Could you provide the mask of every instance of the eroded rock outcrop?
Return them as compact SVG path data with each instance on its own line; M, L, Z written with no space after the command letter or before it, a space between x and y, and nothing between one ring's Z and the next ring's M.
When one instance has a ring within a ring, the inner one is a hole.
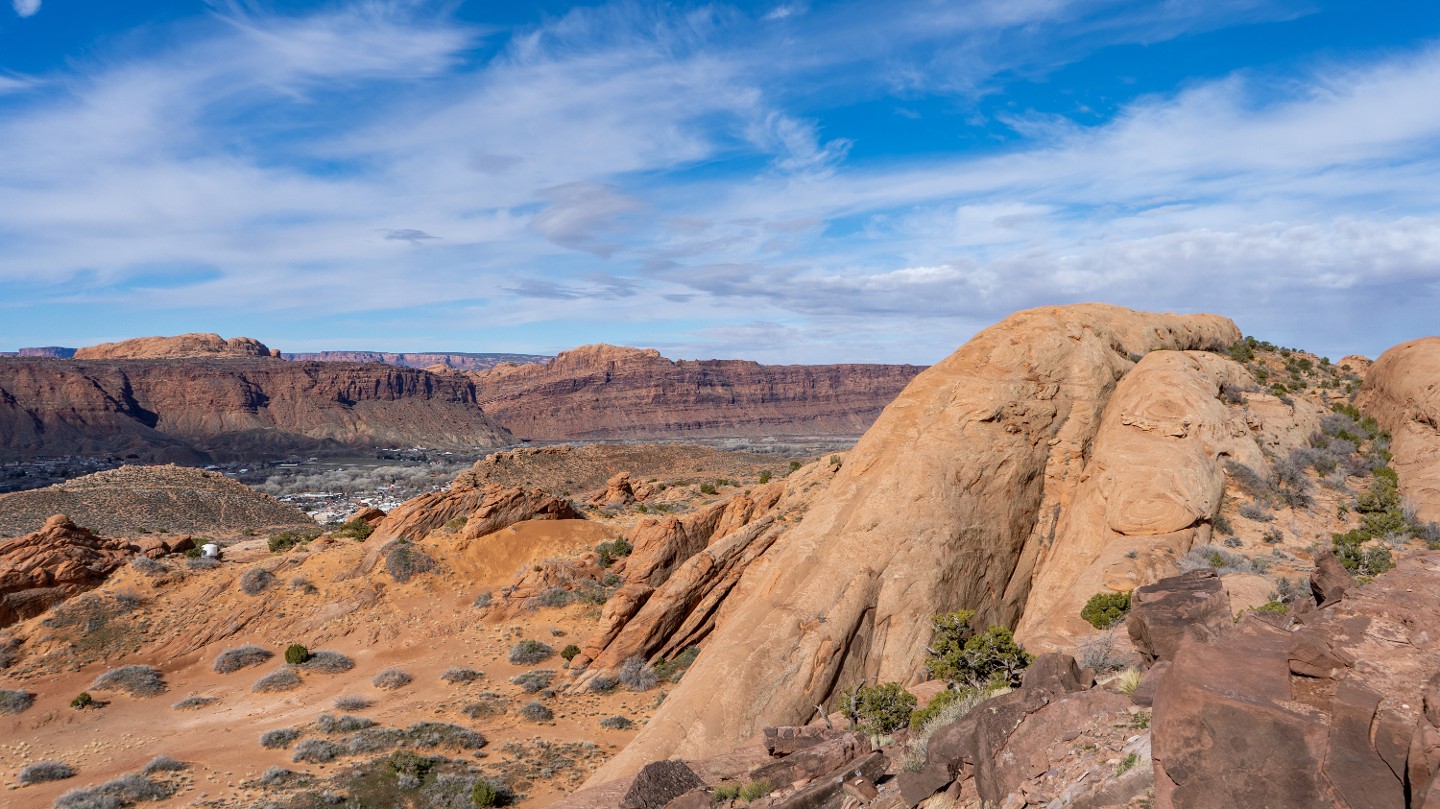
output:
M260 341L247 337L225 338L213 333L190 333L171 337L145 337L81 348L74 352L73 358L84 360L113 359L169 359L202 357L211 358L240 357L247 358L279 356Z
M1391 435L1392 466L1399 475L1401 493L1422 521L1440 521L1440 337L1427 337L1398 345L1384 352L1368 370L1356 404L1367 414L1374 416Z
M656 351L594 344L567 351L545 364L507 364L472 374L486 412L520 438L539 440L564 440L577 438L712 437L795 435L857 435L864 432L881 410L923 368L905 365L767 366L736 360L670 361Z
M394 508L384 518L368 541L377 545L401 538L417 540L455 520L457 537L467 540L481 537L526 520L582 519L568 501L535 490L480 483L473 472L463 472L444 490L415 497Z
M1250 615L1235 631L1215 642L1183 642L1156 691L1152 724L1157 807L1184 809L1257 806L1430 807L1437 748L1436 673L1440 671L1440 601L1417 595L1440 592L1440 552L1419 552L1367 586L1347 590L1339 603L1306 616L1304 626L1292 632Z
M124 564L135 554L135 549L126 541L101 538L71 522L65 515L53 515L38 532L0 541L0 628L39 614L70 597L99 586L111 573Z
M1073 500L1104 406L1134 360L1154 350L1219 350L1240 339L1239 329L1221 316L1148 315L1102 304L1023 311L984 331L947 359L915 378L852 450L834 481L802 522L766 555L762 568L744 577L729 615L682 683L631 745L595 775L597 781L633 771L647 761L674 755L706 755L732 745L764 724L800 723L835 693L860 680L910 681L925 655L930 615L962 607L976 610L979 622L1015 625L1024 607L1045 545L1054 535L1059 514Z

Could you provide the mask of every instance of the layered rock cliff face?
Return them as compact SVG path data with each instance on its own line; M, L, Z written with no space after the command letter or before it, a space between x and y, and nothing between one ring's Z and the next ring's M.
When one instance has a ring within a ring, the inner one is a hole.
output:
M497 353L338 351L326 351L303 353L281 353L281 357L287 360L306 361L360 363L378 363L422 369L441 367L462 371L478 371L492 368L503 363L525 364L530 363L542 363L552 358L544 355Z
M90 360L103 359L143 359L207 357L212 358L235 357L267 357L278 354L257 340L246 337L226 339L214 333L191 333L172 337L146 337L78 349L73 353L74 358Z
M1427 337L1398 345L1384 352L1368 371L1357 403L1367 414L1375 417L1392 435L1393 465L1399 477L1402 494L1421 520L1440 521L1440 337Z
M219 359L121 360L69 360L14 358L0 361L0 458L74 454L133 454L142 458L183 462L330 448L419 445L448 448L508 445L513 439L477 406L474 387L464 378L384 366L284 362L277 359L233 358Z
M40 614L55 604L101 584L109 574L127 562L138 549L124 541L97 537L87 529L74 525L65 515L54 515L36 532L0 542L0 628Z
M486 412L520 438L539 440L627 438L682 438L793 435L858 435L868 428L880 411L923 368L904 365L765 366L745 361L671 361L652 351L595 344L564 352L547 364L507 365L471 374Z
M803 521L765 553L765 562L742 581L727 620L712 634L704 653L635 741L598 773L595 782L622 775L656 758L715 754L767 724L801 723L837 692L861 680L910 681L926 653L931 615L963 607L976 610L981 622L1016 625L1060 530L1061 515L1073 504L1116 384L1151 351L1219 350L1241 339L1239 329L1221 316L1148 315L1111 306L1086 305L1022 311L980 334L944 361L915 378L865 434ZM1109 528L1161 536L1192 530L1210 518L1218 497L1216 481L1203 470L1173 499L1146 488L1131 496L1139 499ZM1158 373L1177 373L1218 393L1217 371L1209 359L1177 354L1178 359L1146 358ZM1196 433L1223 433L1231 429L1217 418L1214 426L1195 424ZM1147 414L1159 427L1172 416L1162 406Z

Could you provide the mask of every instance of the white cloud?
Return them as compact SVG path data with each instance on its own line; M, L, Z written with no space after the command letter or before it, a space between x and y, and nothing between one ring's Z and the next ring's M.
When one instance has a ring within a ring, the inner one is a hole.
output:
M41 4L41 0L12 0L12 5L16 14L22 18L26 18L32 16L38 12Z

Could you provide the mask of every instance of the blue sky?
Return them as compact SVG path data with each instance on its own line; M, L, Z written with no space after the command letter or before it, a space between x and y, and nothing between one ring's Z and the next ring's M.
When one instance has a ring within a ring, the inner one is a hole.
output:
M768 362L938 361L979 329L1022 307L1095 300L1150 310L1226 313L1249 334L1330 354L1369 353L1440 329L1440 6L1419 0L1376 4L1274 0L1013 0L726 4L429 2L398 0L344 2L7 0L0 8L0 350L196 331L252 336L285 350L348 349L552 352L592 341L647 346L677 358L742 357Z

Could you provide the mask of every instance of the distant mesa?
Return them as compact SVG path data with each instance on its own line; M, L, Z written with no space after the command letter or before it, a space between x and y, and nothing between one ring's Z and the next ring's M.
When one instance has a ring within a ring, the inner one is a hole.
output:
M429 370L435 372L446 370L465 371L481 371L506 363L520 364L543 363L553 358L547 355L501 353L439 352L396 352L328 350L308 353L281 353L281 357L287 360L300 361L360 363L380 363L397 366Z
M32 347L20 348L15 355L22 357L39 357L62 358L69 358L74 356L77 350L74 348L55 346L45 346L41 347Z
M82 348L72 352L75 359L95 360L110 359L160 359L241 357L246 358L279 356L279 351L273 351L259 341L248 337L225 338L213 333L191 333L172 337L146 337Z
M485 412L520 438L533 440L676 439L782 436L859 436L924 366L867 364L770 366L742 360L669 361L656 350L597 344L566 351L546 363L508 364L470 374Z

